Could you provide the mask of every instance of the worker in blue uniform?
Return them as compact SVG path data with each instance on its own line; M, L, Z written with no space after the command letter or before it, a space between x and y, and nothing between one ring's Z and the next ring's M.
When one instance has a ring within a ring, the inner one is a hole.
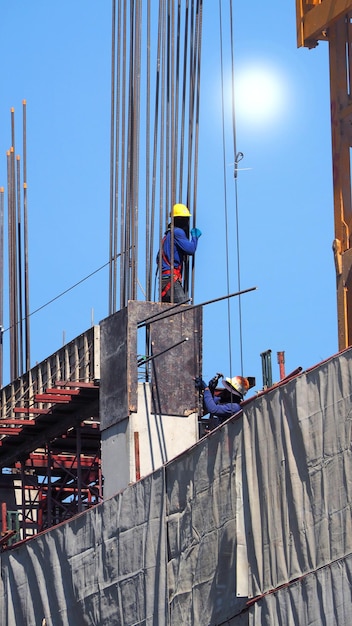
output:
M174 246L173 273L171 269L172 258L171 251L171 223L169 226L163 238L161 248L162 257L161 264L162 279L161 288L161 301L166 302L171 302L171 281L173 281L173 303L179 303L186 301L186 295L182 283L183 268L186 257L194 254L197 248L198 240L202 233L199 228L192 228L190 232L191 238L189 240L189 220L191 216L190 212L187 206L183 204L175 204L172 209ZM157 258L157 265L159 265L159 252Z
M210 413L208 430L212 430L227 419L231 417L242 410L241 403L250 386L249 380L241 376L236 376L232 378L225 378L222 382L224 388L216 393L216 388L219 378L223 378L223 374L217 374L207 385L204 380L200 377L195 378L195 386L203 396L204 415Z

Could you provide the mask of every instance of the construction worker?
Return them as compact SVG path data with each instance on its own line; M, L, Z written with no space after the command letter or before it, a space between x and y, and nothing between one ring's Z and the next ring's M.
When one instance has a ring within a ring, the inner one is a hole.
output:
M162 273L161 302L171 302L171 281L173 281L173 303L180 303L186 301L186 296L182 284L182 275L184 262L187 255L194 255L197 248L198 240L202 233L199 228L192 228L190 232L191 238L189 240L189 222L191 215L187 206L183 204L175 204L172 209L174 246L173 271L173 276L171 276L171 265L172 261L171 254L171 223L169 226L163 238L161 247L162 255L161 269ZM159 266L159 252L156 259Z
M255 384L250 385L249 379L240 376L236 376L232 378L227 378L222 381L224 389L218 391L217 386L219 378L223 378L223 374L217 374L207 385L204 380L200 377L195 378L195 386L203 396L203 405L205 414L210 413L208 430L212 430L227 419L242 410L241 403L249 388Z

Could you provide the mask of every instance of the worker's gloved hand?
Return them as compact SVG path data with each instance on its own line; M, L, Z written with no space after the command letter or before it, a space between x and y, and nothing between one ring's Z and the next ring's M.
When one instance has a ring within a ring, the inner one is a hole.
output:
M191 231L191 236L198 239L202 234L202 231L200 229L196 228L192 228Z
M218 374L215 376L209 381L208 386L211 392L213 393L215 390L217 386L219 380L222 376L222 374Z
M216 388L219 381L219 377L217 376L215 376L209 380L208 385L209 388L212 393L214 392Z
M203 391L207 386L204 380L199 376L194 379L195 384L195 388L200 391Z

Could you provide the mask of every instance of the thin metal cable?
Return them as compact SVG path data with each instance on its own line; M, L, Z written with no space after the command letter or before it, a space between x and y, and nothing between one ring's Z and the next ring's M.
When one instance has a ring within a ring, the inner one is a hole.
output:
M190 190L191 186L192 170L191 163L192 165L193 139L193 134L192 130L193 124L194 91L194 69L195 43L196 34L195 33L194 2L192 0L191 7L190 34L190 46L189 69L189 87L188 128L188 143L187 166L187 201L190 205L191 197Z
M118 237L119 209L119 173L120 151L120 111L121 107L120 70L120 57L119 50L121 39L121 2L118 3L117 28L117 43L114 47L114 52L116 55L116 97L115 128L115 176L114 199L113 228L114 235L113 238L113 257L114 261L113 278L113 291L112 304L113 312L116 311L117 295L117 269L118 247Z
M179 201L183 200L182 195L183 186L184 152L184 145L185 113L186 91L186 81L187 61L188 39L188 30L187 26L188 24L189 4L187 0L186 4L185 19L184 45L183 64L183 83L182 90L181 113L181 122L180 131L181 143L180 147L179 168Z
M171 206L171 191L170 176L172 164L172 160L176 155L172 155L172 117L173 105L174 83L174 39L173 35L174 27L174 17L173 0L168 0L168 8L166 12L167 19L166 26L166 87L165 93L166 101L165 130L165 206L168 211Z
M26 116L26 101L23 99L23 178L23 201L24 223L24 289L25 293L24 297L25 303L25 342L26 346L25 359L26 371L30 370L30 333L29 310L29 273L28 250L28 215L27 192L27 134L26 127L27 129Z
M135 22L135 36L134 59L133 100L131 104L133 108L133 158L132 179L132 204L131 208L132 216L132 228L131 247L132 251L131 268L131 291L129 296L133 301L137 299L138 252L138 216L139 194L139 165L140 127L140 88L141 66L141 47L142 21L141 17L142 13L141 0L136 1Z
M115 169L111 176L114 186L111 196L110 237L110 256L111 268L109 290L110 307L114 308L117 287L116 274L118 249L120 253L120 307L124 307L128 299L137 297L138 228L139 196L140 159L141 105L145 106L145 149L144 176L146 183L145 200L145 298L151 299L153 269L155 260L153 252L156 204L160 211L159 232L160 243L169 218L170 209L175 202L192 203L192 210L196 209L198 124L199 106L199 67L200 23L199 12L200 0L185 1L177 0L159 1L158 23L154 23L158 30L158 49L156 61L154 129L152 124L150 91L151 83L151 40L155 40L153 29L153 6L150 0L145 8L140 0L130 3L125 0L118 3L114 0L112 43L114 47L112 82L112 100L115 116L112 122L115 145L110 151L114 158ZM142 58L142 38L146 35L146 60ZM181 99L179 88L182 62L183 66ZM142 28L142 21L147 18L147 29ZM184 27L184 42L179 36ZM180 192L177 198L177 188Z
M194 95L194 70L195 42L196 34L195 36L194 4L193 0L191 1L190 33L190 45L189 68L189 91L188 114L188 139L187 162L187 180L186 184L187 190L186 194L188 207L192 206L192 212L193 210L191 192L192 168L193 138L193 117ZM185 270L184 281L184 289L186 295L189 291L189 257L187 256L184 262Z
M133 61L134 39L135 35L133 9L133 3L130 3L130 13L129 24L130 28L128 62L128 88L127 92L128 104L127 108L128 112L127 127L127 147L126 154L127 158L126 167L126 194L125 213L126 217L125 224L125 244L124 289L124 296L122 306L126 307L131 291L131 276L130 272L131 260L131 220L132 188L133 166L133 86Z
M114 141L114 136L115 106L114 102L115 92L115 36L116 4L116 0L113 0L112 5L112 24L111 47L111 117L110 122L111 126L110 145L110 216L109 239L109 314L111 315L114 309L113 302L113 292L114 288L113 271L113 259L114 255L113 250L113 235L114 213Z
M120 308L124 308L125 304L126 262L126 250L128 247L125 234L126 226L126 217L125 213L126 199L126 177L125 173L126 169L126 98L122 97L121 122L121 191L120 214L120 249L122 254L120 268ZM121 84L124 88L126 84L127 30L127 0L125 0L123 14L123 27L122 48L121 61L122 65L121 80Z
M158 33L156 64L155 101L154 122L153 161L152 184L152 219L151 232L152 238L154 234L156 199L156 177L158 153L158 136L159 126L158 122L159 118L160 94L160 76L161 72L160 68L161 62L161 19L163 7L163 2L159 0L159 6ZM162 200L160 197L159 204L159 249L160 249L163 233L163 213ZM161 293L161 263L162 261L161 254L159 254L158 268L159 280L159 293ZM150 260L152 264L152 251L151 249ZM154 299L156 299L156 294L154 294Z
M173 93L174 93L173 103L172 120L173 127L172 128L172 165L171 198L171 207L176 201L177 177L178 149L178 119L179 121L178 112L179 88L180 49L180 37L181 17L180 2L179 0L178 5L176 25L176 42L175 65L175 84Z
M180 169L179 179L180 181L180 198L183 198L183 185L185 149L184 143L186 120L186 105L187 83L188 49L190 54L189 63L189 69L188 82L189 92L188 115L188 139L187 162L186 195L186 203L189 208L191 206L190 189L190 146L192 134L190 125L191 115L191 104L193 91L192 72L193 30L193 1L191 4L191 9L189 12L189 6L187 1L186 19L185 24L184 53L183 76L182 111L181 134L181 146ZM189 284L189 259L187 255L184 261L184 270L183 285L186 296L188 294ZM190 38L188 35L190 30Z
M167 49L166 28L167 14L165 4L165 2L162 2L163 8L161 15L161 55L160 62L161 70L160 74L161 78L161 82L160 86L161 92L160 131L160 147L159 188L161 207L164 206L165 223L167 221L168 209L166 196L164 195L165 185L164 186L165 177L165 106L167 83ZM171 290L170 288L171 301L173 301L173 282L171 282ZM173 257L171 260L171 274L173 269ZM173 252L173 242L171 242L171 249Z
M106 267L110 264L110 260L92 272L88 275L77 282L73 285L62 292L34 310L28 314L28 318L34 315L54 302L87 280ZM5 332L9 331L13 327L13 323L11 323L7 328L2 331Z
M236 222L236 233L237 255L237 269L238 291L241 291L240 251L239 222L238 184L237 171L238 158L243 158L242 153L237 153L236 136L235 96L235 84L234 79L235 75L234 68L234 47L233 24L232 1L230 1L230 28L231 44L232 84L231 96L232 106L233 143L233 147L235 159L235 173L234 177L235 181L235 200ZM239 297L238 302L239 326L239 336L240 356L241 374L243 377L243 347L242 324L242 304L241 297Z
M151 27L150 0L147 0L147 39L146 46L147 50L146 69L146 131L145 164L146 186L146 206L145 229L146 230L145 243L146 250L145 255L145 261L146 271L145 275L146 293L146 300L151 302L152 259L151 250L152 250L150 205L149 185L150 173L150 94L151 72L150 47L151 36L150 35Z
M221 96L222 118L222 130L223 152L223 166L224 188L225 219L225 241L226 263L226 270L227 292L228 294L230 292L229 269L229 256L228 233L228 220L227 197L226 172L225 138L224 90L223 59L223 51L222 53L223 39L222 34L223 32L222 21L221 0L219 0L219 10L220 42L220 54L221 76ZM227 302L228 318L228 336L229 356L230 374L232 371L232 359L231 336L231 320L230 301Z
M196 67L197 78L196 82L197 86L196 93L195 132L195 143L194 164L193 187L193 226L196 226L197 208L197 195L198 173L198 158L199 136L199 118L200 96L200 82L201 60L202 32L202 18L203 14L202 9L202 0L199 1L197 7L197 16L198 14L196 33L197 31L196 59L195 63ZM195 273L195 255L192 259L191 298L194 303Z
M22 250L22 231L21 208L21 177L20 158L17 154L16 161L16 192L17 214L17 251L18 273L18 309L19 331L19 373L21 376L24 372L23 353L24 352L23 347L23 297L22 299L23 287L22 281L23 273Z

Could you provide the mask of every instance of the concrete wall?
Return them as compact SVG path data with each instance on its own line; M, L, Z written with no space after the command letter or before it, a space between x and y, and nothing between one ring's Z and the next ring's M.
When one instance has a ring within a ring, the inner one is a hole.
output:
M103 431L101 435L102 457L102 471L104 479L104 498L110 498L128 485L153 472L188 448L194 445L198 440L198 414L193 412L188 416L164 416L153 413L151 391L149 383L138 383L138 413L133 413L127 418Z
M198 397L194 388L193 378L201 372L202 358L202 308L187 306L176 307L168 304L130 301L125 308L101 322L101 351L100 414L102 469L104 480L104 497L110 497L129 484L150 473L198 441Z

